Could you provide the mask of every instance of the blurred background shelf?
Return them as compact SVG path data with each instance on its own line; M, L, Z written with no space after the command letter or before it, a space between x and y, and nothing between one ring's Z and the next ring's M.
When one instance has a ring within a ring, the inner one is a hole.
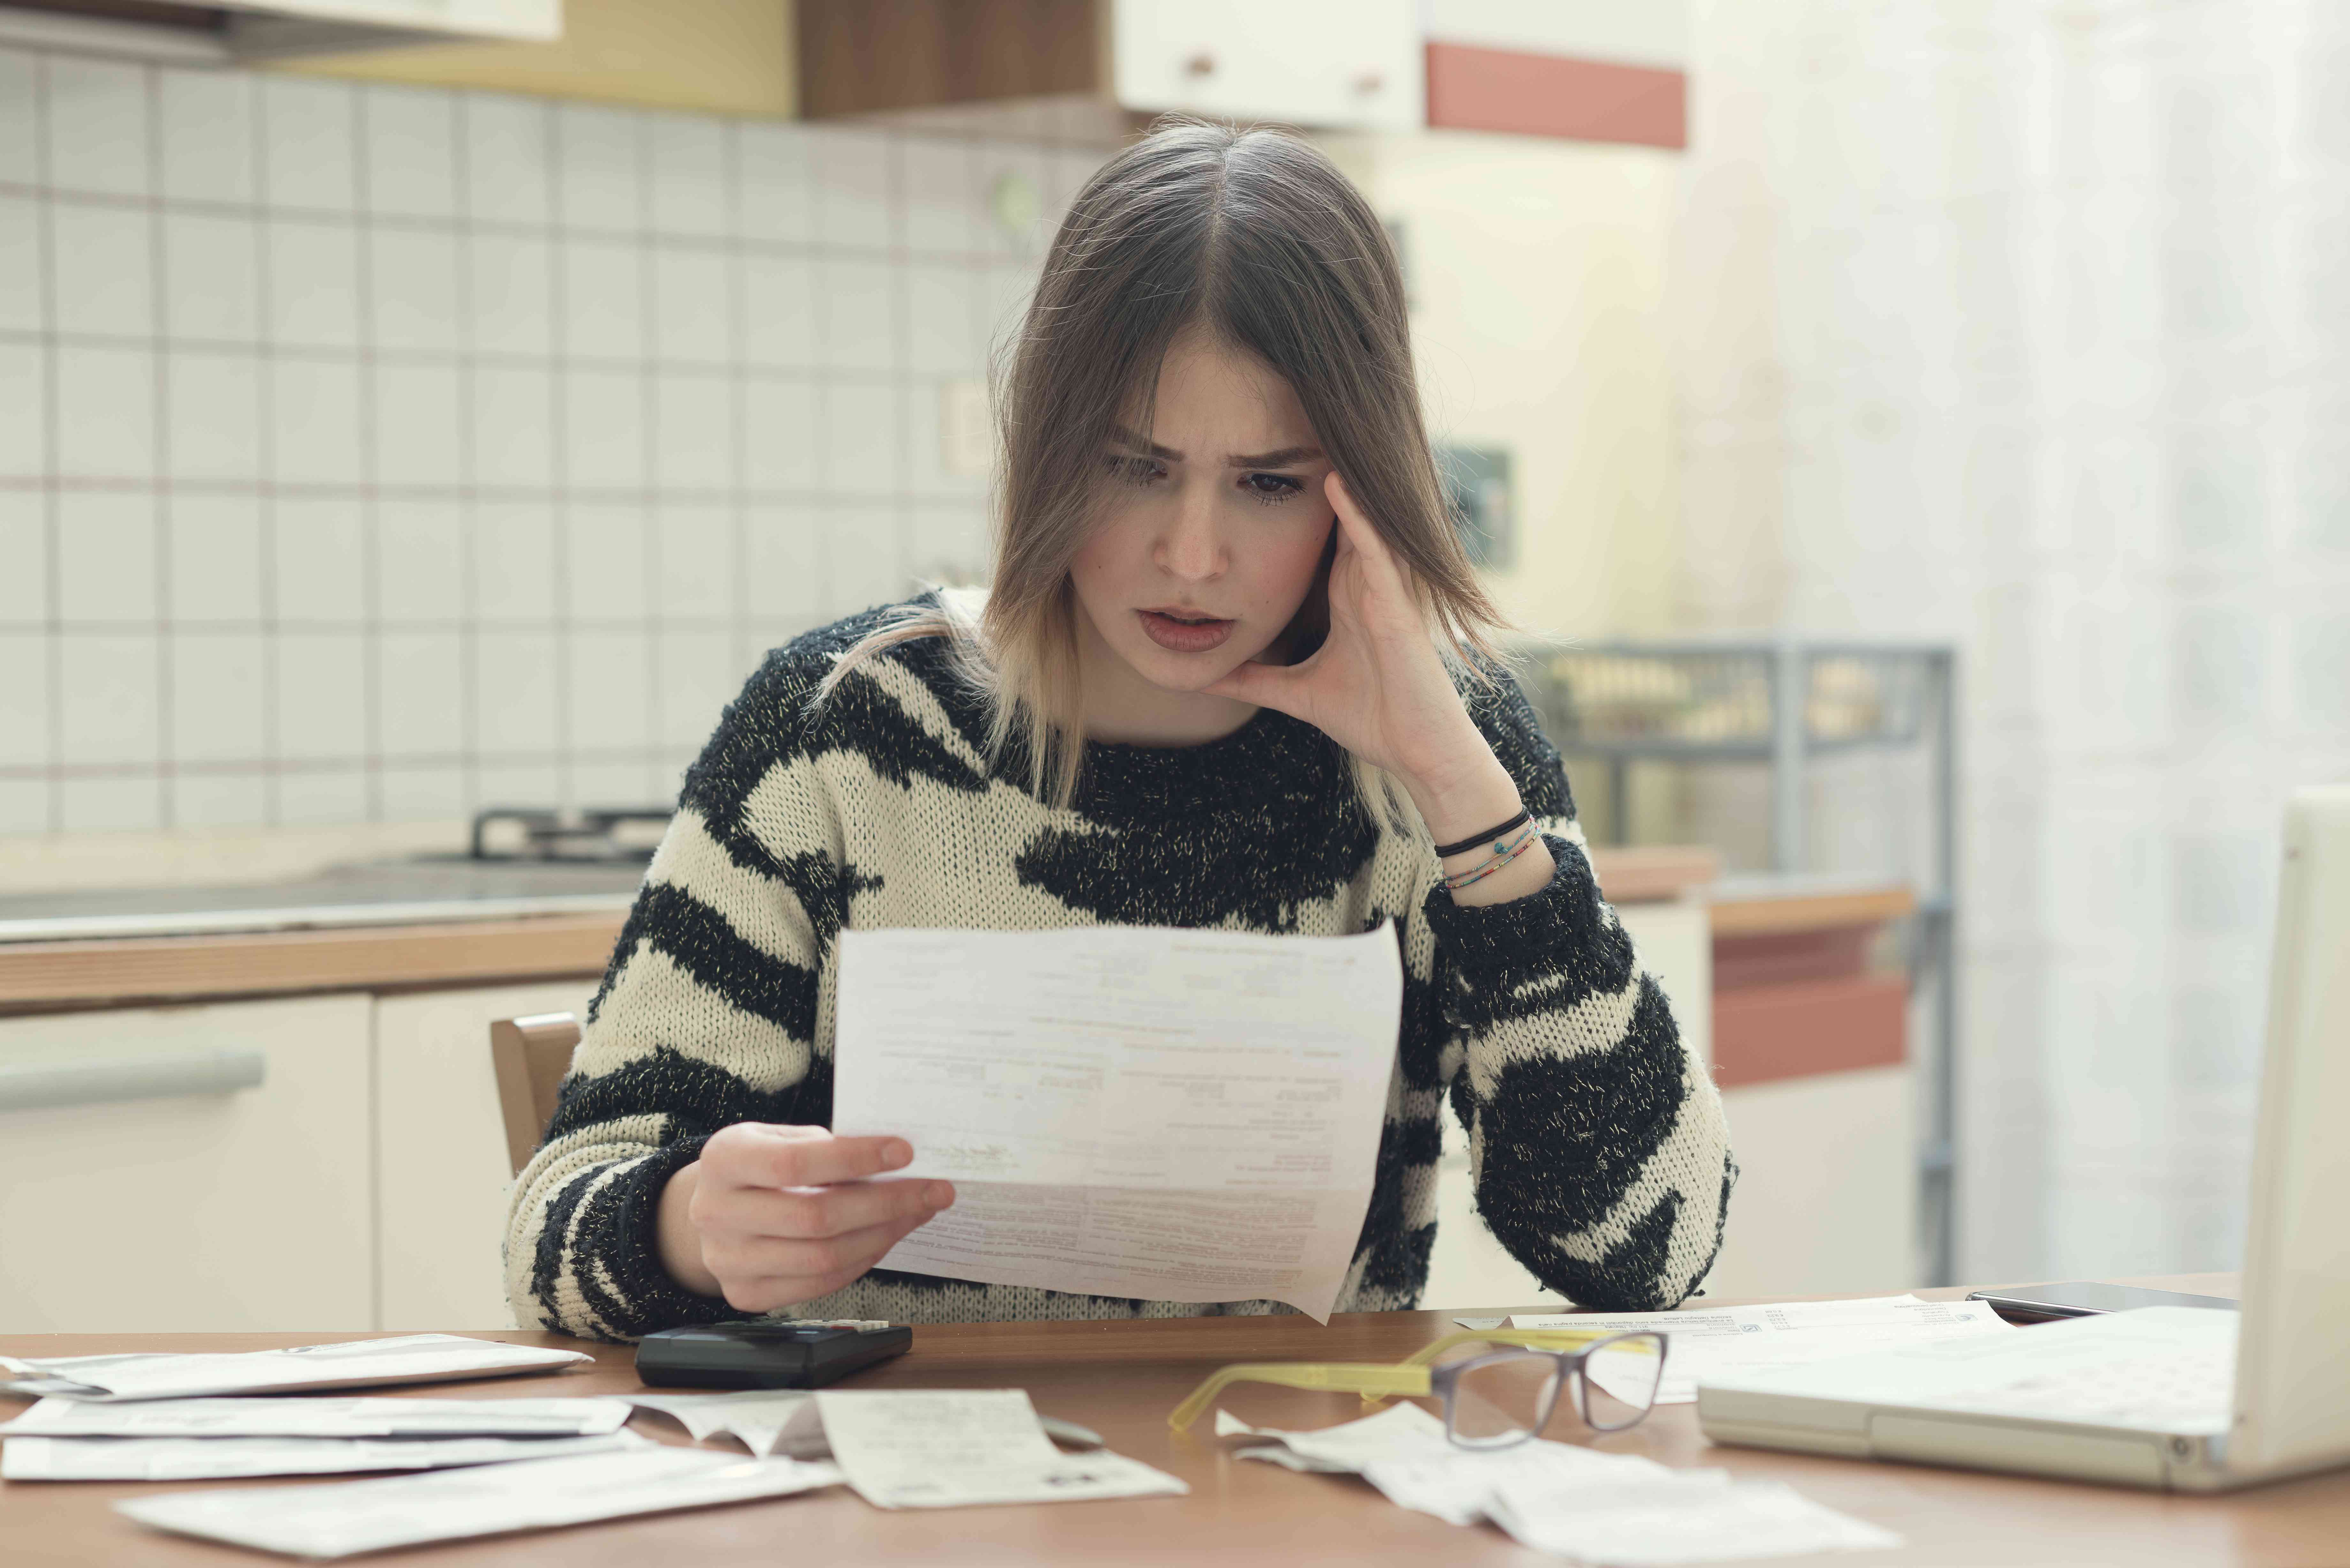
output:
M1931 1284L1957 1278L1956 1167L1958 1084L1956 650L1947 645L1784 639L1627 640L1519 649L1518 675L1575 779L1600 764L1602 807L1586 824L1596 841L1621 846L1634 839L1635 765L1762 764L1768 769L1768 876L1724 882L1713 890L1715 1053L1734 1056L1750 1023L1767 1045L1812 1030L1870 1041L1861 1057L1916 1061L1918 1273ZM1807 823L1811 766L1823 759L1869 751L1913 752L1922 760L1928 868L1918 887L1823 879L1814 865ZM1881 1042L1886 983L1866 971L1889 965L1906 971L1908 1010L1921 1023L1917 1049L1906 1049L1906 1018L1892 1019L1893 1040ZM1850 1035L1863 1014L1880 1024ZM1745 970L1754 991L1730 982Z

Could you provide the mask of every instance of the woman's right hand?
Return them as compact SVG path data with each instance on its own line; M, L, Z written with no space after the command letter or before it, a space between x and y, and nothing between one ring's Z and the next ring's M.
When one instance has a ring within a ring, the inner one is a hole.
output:
M748 1313L770 1313L829 1294L860 1277L899 1241L955 1201L951 1184L935 1180L870 1181L867 1179L910 1164L913 1153L904 1139L882 1137L836 1137L827 1127L745 1123L729 1125L706 1141L696 1162L675 1171L662 1191L657 1220L662 1264L680 1284Z

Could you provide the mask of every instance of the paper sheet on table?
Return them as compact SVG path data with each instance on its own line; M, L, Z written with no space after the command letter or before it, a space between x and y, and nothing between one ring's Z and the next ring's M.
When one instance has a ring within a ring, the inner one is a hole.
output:
M1326 1321L1343 1283L1368 1201L1399 1026L1402 974L1394 934L1385 928L1347 938L1302 938L1154 928L1093 927L1044 933L910 929L842 933L832 1111L836 1133L905 1136L917 1158L898 1178L940 1177L958 1183L959 1202L892 1249L881 1266L979 1282L1170 1301L1279 1300Z
M119 1512L153 1528L297 1556L332 1558L430 1542L785 1495L839 1482L837 1467L784 1459L750 1459L725 1452L654 1445L629 1452L523 1462L432 1474L295 1488L219 1489L132 1499L114 1504Z
M124 1401L257 1392L355 1387L506 1376L585 1363L592 1358L584 1353L524 1346L457 1335L427 1334L235 1354L149 1354L14 1361L5 1366L34 1382L63 1381L75 1386L70 1390L43 1389L85 1401Z
M1638 1314L1513 1314L1513 1328L1570 1328L1613 1332L1662 1330L1669 1335L1663 1381L1656 1396L1657 1404L1694 1403L1698 1383L1725 1372L1806 1364L1885 1347L2002 1332L2012 1327L1981 1302L1926 1302L1911 1294L1833 1302L1791 1303L1721 1309ZM1592 1381L1620 1397L1638 1402L1644 1376L1630 1355L1614 1356L1601 1351L1587 1364Z
M186 1437L135 1438L11 1436L0 1451L0 1476L12 1480L125 1480L162 1481L444 1469L627 1450L650 1446L651 1440L622 1429L596 1436L530 1438L488 1437L390 1439L302 1437Z
M1488 1501L1487 1515L1523 1544L1597 1568L1663 1568L1669 1565L1899 1547L1902 1537L1807 1500L1782 1483L1733 1481L1721 1470L1668 1470L1664 1479L1628 1486L1610 1480L1588 1490L1555 1486L1498 1488Z
M383 1397L218 1397L131 1403L95 1403L61 1397L46 1397L12 1421L0 1424L0 1436L238 1438L244 1437L390 1438L491 1437L545 1438L601 1435L619 1429L629 1418L630 1402L619 1398L421 1399Z
M799 1459L820 1459L830 1453L822 1423L809 1391L754 1390L737 1393L705 1395L632 1394L625 1397L629 1404L666 1414L680 1421L697 1442L719 1435L735 1436L756 1456L766 1457L780 1452Z
M1107 1451L1063 1455L1044 1433L1024 1390L819 1390L815 1397L835 1459L853 1488L870 1503L882 1508L936 1507L1185 1494L1189 1488L1175 1477Z

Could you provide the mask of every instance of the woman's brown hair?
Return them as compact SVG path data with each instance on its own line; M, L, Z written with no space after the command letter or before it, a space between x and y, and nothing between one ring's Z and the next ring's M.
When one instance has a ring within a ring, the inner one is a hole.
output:
M1033 789L1056 805L1073 797L1084 758L1076 616L1069 568L1115 483L1106 459L1117 422L1147 433L1160 364L1179 336L1191 330L1260 359L1293 387L1323 451L1417 586L1431 630L1449 657L1480 677L1502 618L1476 578L1451 524L1421 418L1401 275L1386 231L1357 191L1318 148L1287 131L1169 119L1104 164L1077 194L1053 241L1022 324L996 353L994 375L999 446L992 584L983 604L952 592L898 617L844 653L817 691L819 703L848 671L889 646L925 636L951 639L962 674L991 701L991 755L1022 745ZM1367 800L1391 793L1357 767Z

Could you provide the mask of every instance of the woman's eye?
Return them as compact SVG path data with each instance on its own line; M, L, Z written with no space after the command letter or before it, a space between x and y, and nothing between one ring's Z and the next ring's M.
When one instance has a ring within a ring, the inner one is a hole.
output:
M1105 460L1113 477L1121 483L1137 485L1146 485L1164 476L1164 469L1155 461L1150 459L1113 453Z
M1292 476L1265 472L1255 472L1243 476L1242 485L1253 497L1266 504L1277 504L1300 493L1304 487L1304 481Z

